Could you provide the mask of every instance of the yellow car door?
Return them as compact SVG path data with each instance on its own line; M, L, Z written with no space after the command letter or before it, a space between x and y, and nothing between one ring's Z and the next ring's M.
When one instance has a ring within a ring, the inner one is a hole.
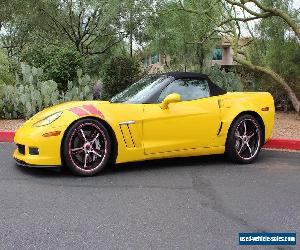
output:
M151 154L182 150L217 146L217 136L220 125L220 114L217 95L210 97L210 93L208 83L205 79L177 79L169 84L161 93L156 104L144 104L143 121L143 142L145 154ZM167 105L167 108L163 109L161 103L168 96L173 93L180 94L181 101Z

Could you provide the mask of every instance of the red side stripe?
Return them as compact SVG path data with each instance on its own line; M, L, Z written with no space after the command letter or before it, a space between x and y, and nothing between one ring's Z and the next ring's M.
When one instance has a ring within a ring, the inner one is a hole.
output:
M90 105L83 105L82 108L83 108L92 114L102 117L104 117L104 116L94 105L88 104Z
M73 107L75 108L71 108L70 111L77 115L81 117L82 116L90 115L89 114L89 113L83 109L82 109L78 107Z

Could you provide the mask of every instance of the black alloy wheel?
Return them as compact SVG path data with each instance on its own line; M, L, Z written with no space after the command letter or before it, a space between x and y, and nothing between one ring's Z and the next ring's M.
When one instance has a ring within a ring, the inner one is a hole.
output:
M260 122L253 116L251 115L243 115L237 119L232 125L228 133L226 145L226 153L229 158L234 161L240 163L250 163L257 158L261 148L263 141L263 134Z
M111 142L109 134L107 130L101 122L88 118L77 121L73 124L68 131L64 139L63 144L63 153L64 161L69 169L74 173L78 175L85 176L90 176L94 175L98 173L106 166L110 156L111 150Z

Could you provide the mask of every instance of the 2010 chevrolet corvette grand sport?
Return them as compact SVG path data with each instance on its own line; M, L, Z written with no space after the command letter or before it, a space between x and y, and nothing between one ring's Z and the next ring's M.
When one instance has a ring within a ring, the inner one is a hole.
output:
M32 117L17 131L14 140L18 147L14 153L14 157L18 164L28 166L67 166L73 173L84 176L89 176L97 174L109 163L120 163L161 158L182 157L225 153L232 161L240 163L249 163L256 159L263 144L271 137L274 121L274 102L272 97L269 93L261 92L228 93L216 85L205 75L194 73L176 73L149 76L134 84L108 101L93 101L69 102L46 109Z

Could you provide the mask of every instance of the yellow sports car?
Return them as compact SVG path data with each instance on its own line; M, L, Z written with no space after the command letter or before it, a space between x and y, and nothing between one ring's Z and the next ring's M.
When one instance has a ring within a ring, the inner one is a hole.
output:
M121 163L162 158L195 156L225 153L233 162L244 163L249 163L256 159L263 144L271 137L274 121L274 102L272 97L269 93L261 92L228 93L216 85L205 75L194 73L184 73L176 72L149 76L137 82L108 101L93 101L71 102L62 104L43 110L24 123L22 127L17 130L14 141L18 146L13 156L19 165L39 167L59 167L63 165L67 166L73 173L84 176L89 176L97 174L109 163Z

